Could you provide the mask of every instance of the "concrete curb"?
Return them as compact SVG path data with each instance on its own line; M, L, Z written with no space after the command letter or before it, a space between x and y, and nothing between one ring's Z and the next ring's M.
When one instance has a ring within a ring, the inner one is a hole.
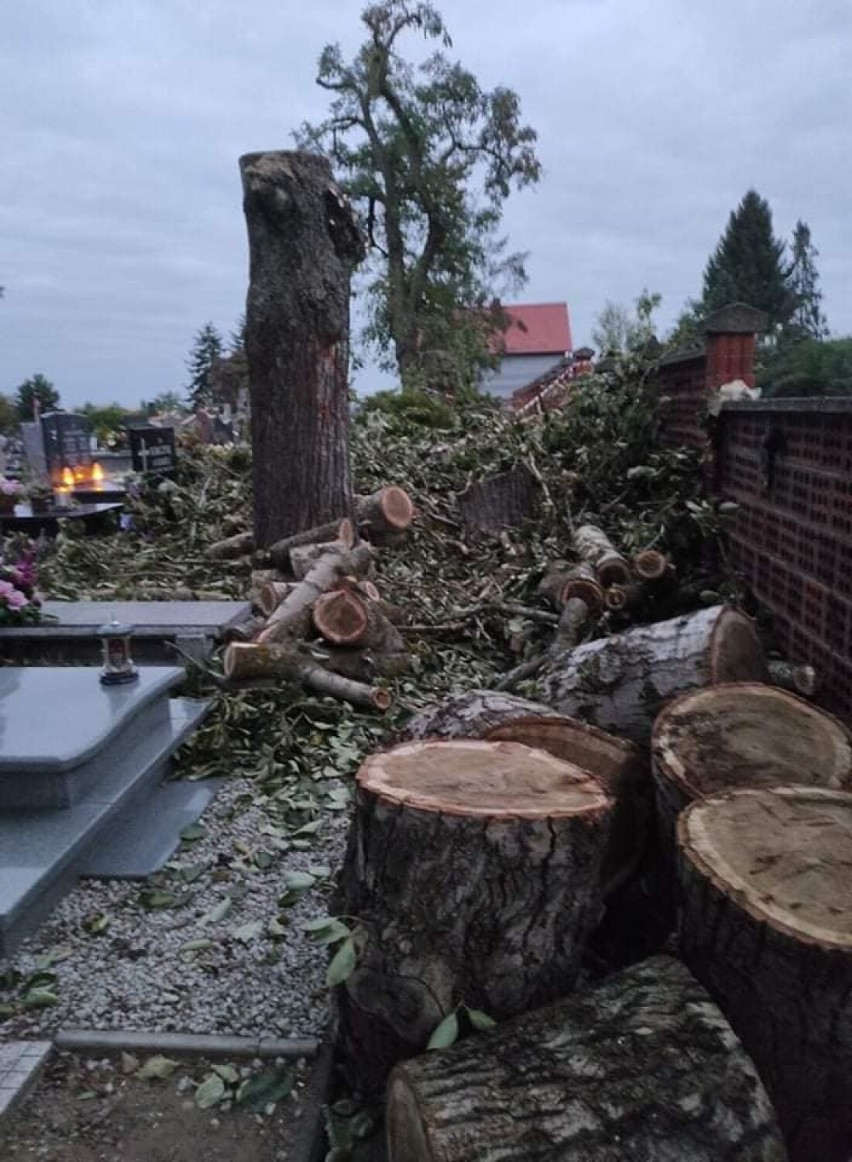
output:
M256 1038L220 1035L70 1029L60 1031L53 1040L57 1050L90 1053L144 1052L212 1057L285 1058L315 1057L320 1046L319 1040L313 1038L297 1039Z
M292 1155L294 1162L322 1162L326 1155L324 1108L330 1100L334 1071L334 1048L332 1044L325 1042L320 1045L314 1063L309 1083L303 1098L304 1112L294 1136Z

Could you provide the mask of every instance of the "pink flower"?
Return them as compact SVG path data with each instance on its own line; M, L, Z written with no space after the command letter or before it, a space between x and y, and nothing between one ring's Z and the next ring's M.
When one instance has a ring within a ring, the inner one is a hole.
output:
M0 493L5 495L18 496L22 491L22 485L18 480L10 479L0 479Z
M0 598L4 598L8 599L13 593L17 592L16 588L10 581L4 580L0 580Z
M17 589L13 589L11 594L7 595L6 600L8 607L16 610L20 609L29 604L28 600L24 594Z

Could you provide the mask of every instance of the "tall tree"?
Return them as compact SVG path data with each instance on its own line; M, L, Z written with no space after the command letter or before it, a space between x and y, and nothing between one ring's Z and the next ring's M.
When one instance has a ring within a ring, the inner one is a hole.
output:
M196 333L187 363L190 379L187 389L189 394L190 403L193 408L202 407L212 402L212 384L211 373L217 359L221 358L224 351L224 340L212 322L208 322Z
M794 306L790 322L791 328L797 336L823 340L829 333L826 318L822 310L822 295L816 263L819 252L812 242L810 227L800 219L794 228L792 244L792 259L789 278L789 288L793 296Z
M59 393L51 382L41 373L37 373L17 386L15 400L18 414L20 421L33 421L37 416L59 408L60 398Z
M634 311L632 315L623 305L607 300L597 319L595 327L592 332L592 340L601 355L626 353L637 350L654 337L653 315L663 299L659 293L651 293L645 287L642 292L634 301Z
M785 243L774 236L771 211L767 202L752 189L748 191L736 209L730 215L726 229L705 268L702 307L706 314L733 302L742 302L766 312L771 326L784 326L789 320L795 304L788 284L789 266L785 262Z
M442 17L433 4L408 0L385 0L363 10L366 40L350 64L344 61L339 46L327 45L319 60L317 83L332 94L329 118L317 125L304 124L296 137L302 147L319 149L331 159L344 189L364 216L372 261L368 284L370 319L365 336L376 344L386 366L396 365L404 387L418 387L427 382L437 354L460 362L463 379L494 355L493 335L506 320L494 303L495 292L524 281L524 255L507 254L497 234L504 203L511 190L538 182L541 168L534 152L535 132L521 121L519 97L506 87L485 91L473 74L438 50L416 67L404 61L399 49L404 33L419 33L447 48L452 44Z

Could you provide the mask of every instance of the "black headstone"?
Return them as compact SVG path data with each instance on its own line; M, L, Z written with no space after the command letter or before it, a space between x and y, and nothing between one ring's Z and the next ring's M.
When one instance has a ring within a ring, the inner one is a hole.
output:
M41 421L46 467L48 473L52 479L59 477L63 468L90 467L92 462L91 447L91 427L86 417L74 413L54 412L41 416Z
M174 474L176 467L176 458L174 428L147 426L128 428L133 472L168 477Z

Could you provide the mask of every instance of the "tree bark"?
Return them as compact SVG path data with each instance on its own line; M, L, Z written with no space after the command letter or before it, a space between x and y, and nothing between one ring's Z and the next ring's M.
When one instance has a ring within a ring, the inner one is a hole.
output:
M457 498L463 523L469 533L496 537L507 528L519 526L534 517L538 500L538 484L532 472L523 464L517 464L509 471L472 484Z
M254 534L250 532L243 532L213 543L206 549L206 556L213 560L228 560L240 557L254 551Z
M818 673L811 664L797 664L781 659L773 659L768 662L769 679L773 684L806 697L813 697L817 694L820 684Z
M453 739L482 738L490 731L509 721L524 717L560 719L559 713L546 705L508 694L487 690L473 690L460 695L451 696L419 712L395 735L395 743L435 738Z
M423 1048L437 1024L462 1000L499 1018L519 1013L572 987L578 972L583 938L600 913L599 876L612 804L596 780L576 767L517 743L462 740L413 742L369 758L359 773L355 817L341 882L341 912L358 919L362 949L356 969L340 989L340 1043L350 1083L363 1097L380 1098L391 1065Z
M224 657L224 672L227 679L235 683L246 682L286 680L300 682L323 694L327 694L356 705L384 711L391 705L391 696L386 690L369 686L328 671L316 661L298 653L292 645L252 643L232 643L227 647Z
M641 743L648 743L654 719L668 699L692 689L725 681L761 681L766 675L762 650L750 619L731 607L717 606L667 621L639 627L614 636L586 643L554 659L548 672L540 681L541 698L561 713L584 720Z
M339 542L343 547L350 548L354 545L355 539L352 521L347 517L336 519L314 528L308 529L277 541L267 551L273 565L284 573L290 570L290 550L303 545L333 541Z
M798 786L731 792L694 802L679 818L677 832L682 899L680 942L683 957L718 1002L755 1063L773 1100L786 1138L791 1162L847 1162L852 1155L852 973L852 797L848 793Z
M852 735L841 722L790 693L762 684L736 683L715 686L685 694L668 705L655 722L652 737L653 771L662 836L672 845L677 816L691 801L730 790L783 785L819 786L836 790L852 791Z
M594 569L585 562L571 568L553 568L543 577L539 587L539 594L546 597L561 611L572 598L581 599L592 609L598 609L603 605L604 593L596 577Z
M293 546L288 552L291 573L297 581L304 580L320 557L330 554L338 553L346 547L342 543L334 541L326 542L305 544L298 546Z
M593 525L583 525L575 531L574 537L575 547L579 556L592 567L601 586L605 588L615 584L626 585L631 581L632 575L629 563L615 548L603 530Z
M344 576L351 574L357 575L366 571L372 561L372 552L367 545L361 544L352 549L320 557L311 571L275 609L257 640L264 642L281 641L292 635L294 626L302 626L304 618L320 595L336 587Z
M255 545L262 550L291 535L350 513L352 505L349 448L348 359L350 274L352 269L364 256L364 244L350 208L335 185L328 161L306 151L245 154L240 162L250 249L250 283L247 302L245 340L249 371L252 424L253 516Z
M735 1162L784 1162L785 1152L769 1100L755 1070L718 1008L691 974L675 960L661 955L612 977L591 991L583 992L440 1052L431 1052L397 1067L389 1080L386 1121L389 1162L551 1162Z

